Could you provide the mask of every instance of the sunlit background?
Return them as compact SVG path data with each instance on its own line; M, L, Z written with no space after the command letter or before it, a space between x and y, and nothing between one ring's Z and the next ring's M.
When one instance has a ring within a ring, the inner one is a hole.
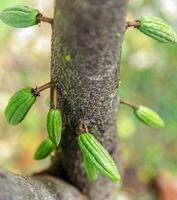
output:
M154 109L162 116L165 121L166 125L164 129L156 129L150 128L140 123L134 116L131 109L123 105L120 106L119 118L119 136L121 140L121 156L123 166L125 170L124 185L122 192L120 194L119 200L157 200L155 184L161 184L160 190L163 194L163 184L166 186L171 184L177 188L177 154L177 50L177 46L161 44L149 38L132 28L127 31L123 45L121 71L121 84L120 97L136 104L145 105ZM29 86L33 87L38 86L49 81L50 77L50 58L51 30L49 25L44 23L40 26L24 29L15 29L7 26L0 22L0 166L14 172L28 174L46 167L49 163L48 159L41 161L33 161L33 154L36 148L41 141L47 134L45 125L46 121L46 114L48 110L49 95L48 91L44 92L33 107L25 120L20 125L16 126L8 125L4 118L4 109L11 95L17 90L24 87ZM152 1L150 0L131 0L129 6L129 12L127 16L129 20L137 19L142 16L151 15L160 17L167 21L177 30L177 0L171 0L166 1L160 0ZM11 0L0 0L0 11L7 7L22 3L38 8L43 14L53 17L53 1L49 0L33 0L29 1Z

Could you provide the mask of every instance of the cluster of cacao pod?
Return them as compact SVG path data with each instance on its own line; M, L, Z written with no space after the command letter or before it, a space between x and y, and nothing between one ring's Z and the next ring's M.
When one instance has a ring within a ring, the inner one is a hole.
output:
M42 142L37 149L35 153L34 157L36 160L40 160L45 158L51 154L54 150L58 148L60 143L62 131L62 119L61 112L59 108L51 108L48 113L47 118L47 124L48 138L47 138L43 141Z
M83 153L83 162L88 176L90 180L94 181L97 179L99 171L114 181L120 181L120 176L115 163L107 151L95 137L90 133L83 133L78 136L78 141L80 148ZM5 110L5 116L8 122L13 125L16 125L23 121L23 120L28 113L33 104L34 104L39 93L36 93L36 89L31 88L27 87L22 89L18 91L11 97ZM33 157L37 160L43 159L50 155L54 150L58 148L60 143L62 131L62 120L61 111L57 108L51 108L48 113L47 118L47 124L48 138L44 139L37 149Z
M115 164L113 160L107 151L96 139L92 134L88 133L82 133L78 138L80 148L83 153L83 160L84 166L88 175L89 179L93 181L97 179L98 173L101 172L112 180L115 181L120 181L120 176ZM41 142L36 151L33 157L38 160L43 159L50 155L54 150L58 148L60 143L62 131L62 122L61 111L56 107L52 107L49 111L47 117L47 125L48 137ZM9 102L5 110L5 116L9 124L15 125L19 124L25 117L36 100L37 96L39 96L39 93L36 93L36 90L31 88L25 88L18 91L11 97ZM0 18L4 23L13 27L20 28L24 28L36 25L40 23L40 19L41 13L36 9L25 6L20 5L5 9L5 10L0 13ZM69 60L72 58L68 55L65 59Z
M108 177L115 182L120 181L120 175L117 169L116 165L106 149L102 145L95 137L93 134L86 132L78 135L78 143L81 150L83 154L83 163L86 170L88 176L90 180L95 181L97 178L99 173L101 173ZM58 148L60 143L62 131L62 122L61 111L56 107L52 107L49 111L47 117L47 125L48 137L40 144L35 153L34 158L38 160L45 158L51 154L54 150ZM24 88L15 93L11 98L6 108L5 112L5 116L8 122L13 125L19 124L25 117L29 111L32 106L35 102L38 95L35 91L35 89L29 88ZM5 9L5 10L0 13L0 18L4 23L13 27L20 28L24 28L36 25L40 23L40 17L42 14L36 9L25 6L20 5ZM135 27L145 34L163 43L177 43L177 35L173 28L169 25L163 20L156 17L143 17L136 21L139 25ZM164 123L160 116L152 110L144 106L137 106L134 111L135 115L144 123L150 126L157 127L163 127ZM67 56L66 59L71 60L70 56Z
M83 154L83 161L85 169L87 173L88 177L91 181L95 181L97 179L98 175L99 172L103 174L115 182L119 182L121 178L116 166L116 165L112 158L108 152L94 136L93 134L87 132L79 135L78 140L79 145L81 150Z
M22 89L18 91L11 97L5 110L5 115L6 119L9 124L16 125L23 121L23 120L28 113L33 104L35 103L37 96L39 96L39 93L36 93L37 89L35 89L27 87ZM45 158L49 155L51 154L51 152L58 148L61 139L62 127L62 122L61 111L57 108L51 108L48 113L47 118L47 124L48 138L43 141L39 146L36 151L34 158L38 160Z

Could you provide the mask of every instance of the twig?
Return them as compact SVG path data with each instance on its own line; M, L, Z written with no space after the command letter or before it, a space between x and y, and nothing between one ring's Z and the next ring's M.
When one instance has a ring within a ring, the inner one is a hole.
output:
M56 102L57 100L56 105L57 108L61 108L61 103L62 99L61 94L59 90L59 87L57 87L56 90Z
M120 102L120 103L128 106L134 109L135 110L139 107L137 106L132 104L126 101L121 99Z
M54 86L52 84L50 91L50 108L54 108L55 107L54 98Z
M38 23L45 22L50 24L53 25L53 18L51 18L44 16L41 14L40 13L37 17L37 21Z
M127 21L126 29L128 29L130 27L139 28L140 26L140 21L138 20L134 20L136 21Z
M52 87L53 85L53 83L51 82L49 82L39 87L37 87L33 89L32 90L33 95L35 96L39 96L41 94L39 93L47 89Z

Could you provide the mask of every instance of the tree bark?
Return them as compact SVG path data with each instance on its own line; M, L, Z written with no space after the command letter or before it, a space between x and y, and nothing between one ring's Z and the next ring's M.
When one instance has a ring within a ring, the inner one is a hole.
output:
M45 175L40 176L28 177L17 175L15 175L9 172L1 171L0 172L0 200L87 200L87 198L82 195L78 190L69 184L60 179L57 179L51 176Z
M54 173L76 186L82 192L94 200L112 200L116 199L118 188L118 184L113 182L102 176L94 183L89 182L82 164L82 156L77 144L77 127L80 120L86 121L90 132L96 136L117 162L119 157L118 152L119 145L117 137L116 124L116 120L119 102L118 93L119 80L120 74L119 69L122 41L125 28L125 17L127 1L123 0L87 0L83 1L77 0L57 0L56 2L52 41L52 67L51 69L52 79L59 88L62 99L62 111L64 122L64 128L62 138L62 153L53 158L53 169ZM70 55L72 60L65 60L65 55Z
M80 120L84 120L87 124L90 132L94 134L103 145L107 149L119 166L118 162L119 156L119 143L117 138L116 121L118 110L119 101L118 94L120 73L119 68L121 58L121 49L125 26L125 17L127 4L127 0L56 0L55 13L52 38L51 73L52 80L58 88L60 92L60 102L64 123L61 145L62 152L55 155L52 159L52 164L49 170L45 172L51 175L46 175L42 174L34 177L24 177L6 172L0 172L0 200L20 200L24 199L31 200L50 200L48 199L57 200L84 200L88 199L93 200L115 200L117 196L119 185L100 175L96 182L89 182L82 164L82 155L79 149L77 141L77 128ZM65 58L66 55L71 55L71 61Z

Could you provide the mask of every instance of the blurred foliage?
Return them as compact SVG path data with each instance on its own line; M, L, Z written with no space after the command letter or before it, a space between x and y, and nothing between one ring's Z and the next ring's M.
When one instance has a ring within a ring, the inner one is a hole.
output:
M177 46L161 44L149 38L133 28L127 31L123 45L121 69L121 82L120 95L121 97L137 104L145 105L154 109L164 118L166 125L164 129L152 129L139 122L134 116L131 109L123 105L120 106L120 110L118 118L119 135L122 145L122 159L125 170L135 166L137 171L139 181L147 184L161 171L166 170L176 174L177 172L177 147L176 143L177 137L177 89L176 85L177 75ZM0 22L1 29L0 34L0 117L0 166L19 173L30 173L39 170L47 165L49 160L40 161L33 161L33 154L35 149L41 141L46 135L45 118L48 108L48 92L43 93L38 102L30 112L27 119L22 123L15 127L8 125L4 118L3 112L9 98L17 89L27 86L34 87L48 81L50 76L50 39L51 31L46 23L39 27L23 29L14 29L7 26ZM161 0L154 1L150 0L131 0L129 7L129 12L127 16L129 20L137 18L143 15L154 15L162 18L170 23L177 31L177 2L174 0L165 1ZM0 10L10 6L22 3L26 3L39 9L48 16L53 16L53 1L48 0L44 1L40 0L23 1L17 0L0 0ZM142 199L139 195L134 199L153 200L154 196L150 193L145 192Z
M177 46L173 45L165 45L157 42L151 39L134 29L129 29L126 34L123 46L123 57L121 67L121 81L122 81L120 93L121 97L137 104L147 105L157 111L162 116L165 121L166 125L164 129L154 129L147 127L136 120L132 113L131 109L121 105L118 119L119 133L122 143L122 157L125 163L125 168L131 168L131 166L136 166L140 180L147 183L157 176L160 171L167 170L175 174L177 173L177 148L176 144L177 136L177 89L176 85L177 75ZM162 1L152 1L134 0L130 2L128 19L136 19L140 16L153 15L163 18L174 26L177 31L177 13L176 15L177 2L172 0L165 3Z

